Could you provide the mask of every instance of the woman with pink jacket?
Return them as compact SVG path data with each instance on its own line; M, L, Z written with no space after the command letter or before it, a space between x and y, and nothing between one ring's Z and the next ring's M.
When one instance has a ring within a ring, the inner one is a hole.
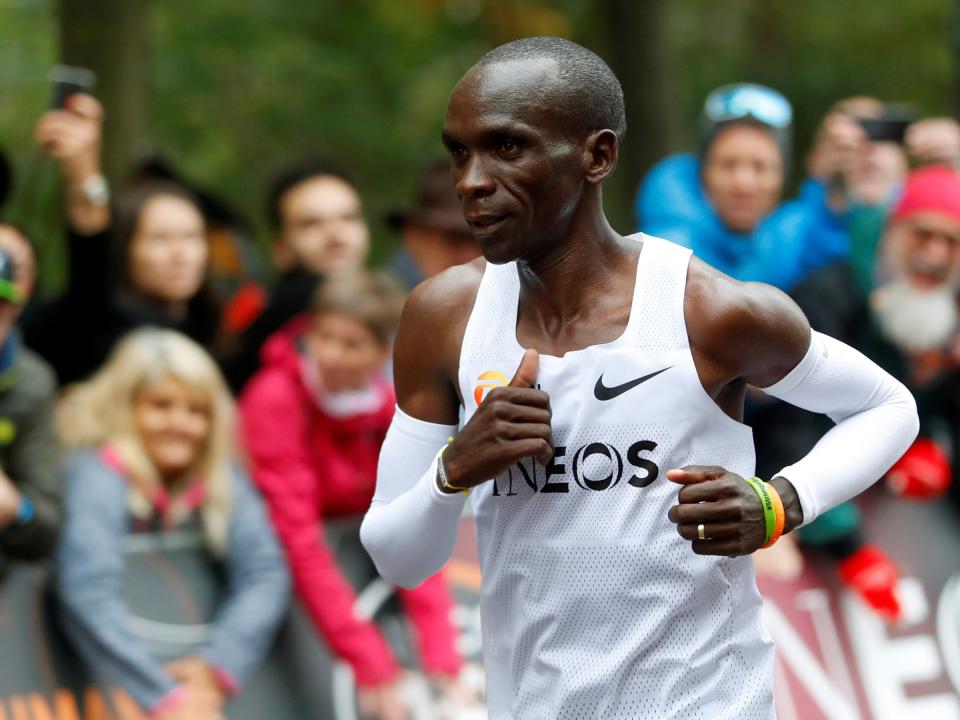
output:
M361 707L367 714L386 719L406 717L396 691L398 664L376 624L357 617L354 607L356 595L337 563L324 531L325 524L336 524L358 543L359 524L374 494L379 450L394 412L395 400L391 384L382 376L403 298L385 278L366 272L330 277L320 288L312 312L289 323L268 341L262 353L263 366L246 387L240 401L243 430L253 466L253 477L266 498L274 525L285 548L298 595L333 654L351 666L359 689ZM454 647L455 633L450 620L452 602L443 578L434 575L415 590L397 590L403 608L413 626L416 643L425 672L442 683L451 683L460 670L460 658Z

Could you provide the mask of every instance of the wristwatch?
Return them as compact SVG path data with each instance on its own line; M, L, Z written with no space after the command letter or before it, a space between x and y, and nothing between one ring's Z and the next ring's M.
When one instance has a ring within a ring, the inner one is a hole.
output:
M104 206L108 204L110 200L110 194L108 182L102 174L96 174L88 177L84 180L80 188L80 195L90 204L96 206Z

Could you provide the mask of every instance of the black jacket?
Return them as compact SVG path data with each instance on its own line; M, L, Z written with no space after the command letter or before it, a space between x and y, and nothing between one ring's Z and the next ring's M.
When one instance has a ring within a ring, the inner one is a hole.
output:
M144 299L118 293L110 230L91 236L83 236L73 232L68 232L69 256L67 286L62 295L47 303L38 303L25 313L22 324L25 341L52 366L61 385L84 379L101 366L118 340L133 329L146 326L162 327L180 331L209 349L218 329L219 314L214 302L204 290L190 301L186 317L181 320L172 318Z

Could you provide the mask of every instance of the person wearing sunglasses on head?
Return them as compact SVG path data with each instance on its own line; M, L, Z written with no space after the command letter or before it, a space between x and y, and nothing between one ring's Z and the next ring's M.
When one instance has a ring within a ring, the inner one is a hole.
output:
M790 164L792 107L785 97L771 88L746 83L720 87L707 96L701 119L700 155L671 155L652 169L642 183L635 204L639 230L690 247L699 258L738 280L765 282L787 291L810 272L848 253L848 243L842 216L831 208L820 180L806 180L797 199L782 203L784 184Z

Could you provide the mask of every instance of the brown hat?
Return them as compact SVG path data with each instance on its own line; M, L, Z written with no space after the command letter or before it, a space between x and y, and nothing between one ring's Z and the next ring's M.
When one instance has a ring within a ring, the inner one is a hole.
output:
M416 204L413 208L394 211L386 216L387 223L393 230L401 230L405 224L411 223L454 234L470 236L471 232L463 216L462 207L451 178L449 160L439 160L429 164L422 173L418 189Z

